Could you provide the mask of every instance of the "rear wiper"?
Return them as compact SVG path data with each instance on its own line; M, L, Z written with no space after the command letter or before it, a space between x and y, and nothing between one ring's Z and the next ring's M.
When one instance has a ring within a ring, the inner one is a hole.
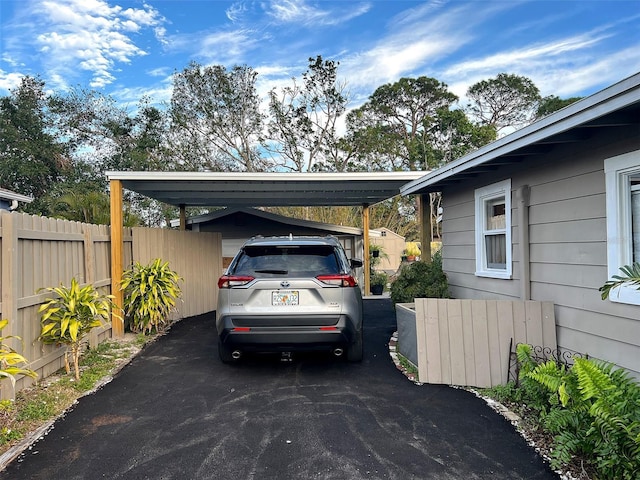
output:
M266 269L262 270L255 270L255 273L259 273L278 274L288 274L288 270L287 270Z

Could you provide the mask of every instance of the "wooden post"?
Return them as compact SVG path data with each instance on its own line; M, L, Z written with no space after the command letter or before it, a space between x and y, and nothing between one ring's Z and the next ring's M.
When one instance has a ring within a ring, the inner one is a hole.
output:
M362 208L363 222L363 232L364 254L363 262L364 272L364 294L369 296L370 292L370 270L369 247L369 220L370 222L369 213L369 205L364 203Z
M180 226L179 225L180 231L185 231L186 229L186 207L183 203L180 206L180 212L179 216Z
M122 184L120 180L110 180L110 194L111 222L110 226L111 232L111 294L114 296L113 300L117 310L117 314L123 317L124 296L120 287L123 271L123 193ZM112 328L112 336L119 338L124 337L124 318L118 318L112 314L111 320Z
M432 259L431 252L432 224L431 203L430 194L419 194L418 201L419 219L420 223L421 245L421 260L425 262L431 263Z

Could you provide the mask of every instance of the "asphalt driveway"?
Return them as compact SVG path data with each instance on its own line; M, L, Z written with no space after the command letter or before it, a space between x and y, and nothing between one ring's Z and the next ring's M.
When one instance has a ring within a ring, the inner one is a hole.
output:
M365 300L365 358L361 364L352 364L325 356L297 356L287 363L276 357L253 357L231 367L218 362L212 314L186 319L173 326L169 333L144 349L115 379L97 392L84 398L41 440L0 474L0 479L226 479L478 479L554 479L558 478L506 420L478 398L465 390L433 385L414 385L397 370L389 356L387 343L395 328L395 317L389 299Z

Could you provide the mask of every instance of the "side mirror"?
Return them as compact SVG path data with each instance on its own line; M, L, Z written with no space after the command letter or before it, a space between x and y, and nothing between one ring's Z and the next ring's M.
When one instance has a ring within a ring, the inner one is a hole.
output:
M351 268L359 268L363 266L363 261L361 260L356 259L352 259L350 260Z

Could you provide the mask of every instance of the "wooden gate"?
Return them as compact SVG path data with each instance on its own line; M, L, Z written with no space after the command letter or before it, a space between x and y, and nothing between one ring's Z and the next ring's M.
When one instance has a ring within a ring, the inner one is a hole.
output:
M415 299L419 378L421 382L479 387L484 388L506 383L509 375L510 346L520 342L557 350L554 306L553 302L443 299Z

